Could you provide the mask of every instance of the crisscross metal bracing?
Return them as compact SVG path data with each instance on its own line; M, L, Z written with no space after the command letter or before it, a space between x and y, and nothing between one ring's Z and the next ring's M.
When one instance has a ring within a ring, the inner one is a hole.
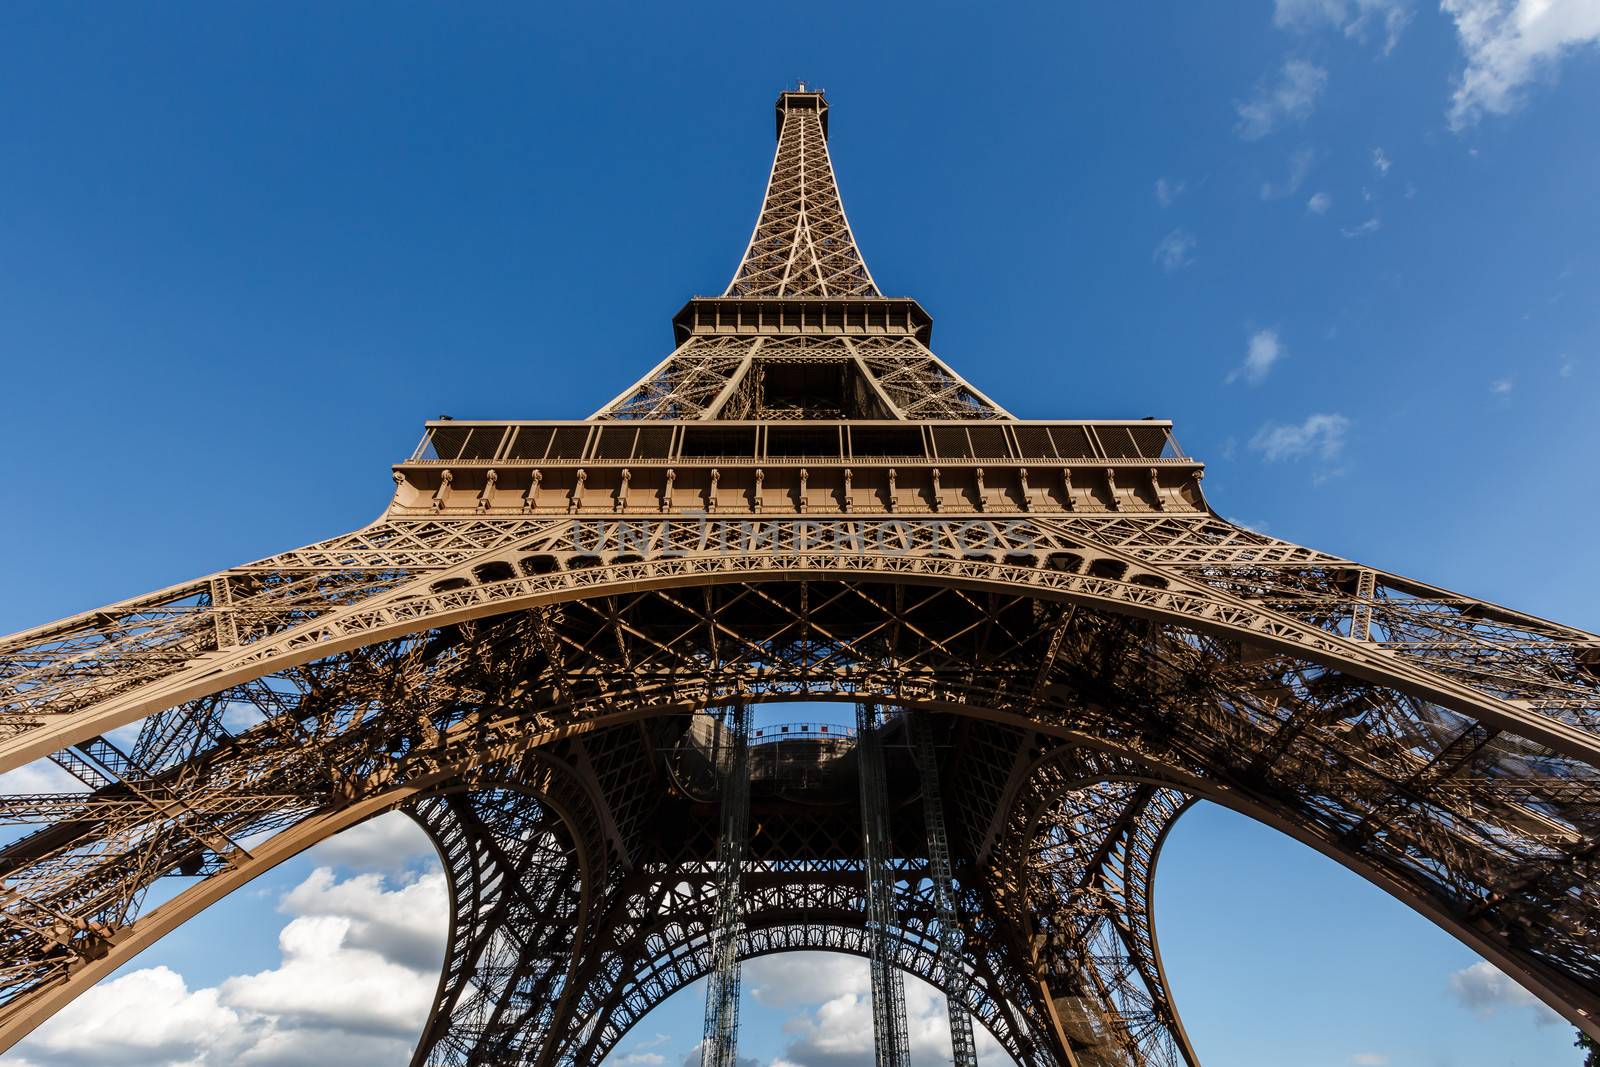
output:
M367 528L0 639L0 771L50 758L80 785L0 801L0 1051L206 905L314 843L387 809L407 810L435 840L452 890L447 958L414 1063L591 1067L672 991L712 974L710 1059L732 1063L738 961L797 948L848 952L873 960L884 1050L904 1061L890 989L904 971L950 997L958 1067L970 1067L974 1020L1022 1067L1195 1067L1158 952L1151 890L1162 841L1187 805L1204 798L1249 814L1341 862L1464 941L1593 1037L1600 1028L1600 637L1236 526L1215 515L1167 423L1017 421L930 353L926 313L878 293L845 222L826 147L827 102L806 91L781 97L778 154L754 239L726 295L693 300L676 319L674 354L586 422L433 422L420 449L395 468L391 506ZM889 709L855 735L811 729L735 752L749 767L727 783L728 736L706 709L817 699Z

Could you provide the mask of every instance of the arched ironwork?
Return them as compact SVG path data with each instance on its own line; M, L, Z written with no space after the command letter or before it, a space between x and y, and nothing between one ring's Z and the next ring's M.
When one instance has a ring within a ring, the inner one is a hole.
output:
M452 889L451 951L417 1062L595 1063L653 1003L706 971L716 858L715 801L705 791L697 711L734 702L830 699L926 712L944 790L961 960L940 957L920 806L891 804L897 965L951 991L1025 1067L1196 1063L1164 980L1151 917L1150 879L1164 834L1191 798L1210 798L1276 827L1348 866L1459 937L1588 1033L1600 1037L1600 637L1237 527L1214 514L1167 423L1017 421L927 349L931 321L914 301L882 297L848 231L826 151L826 101L806 91L779 98L779 149L756 233L728 291L679 313L673 355L584 423L433 422L416 454L397 466L390 509L367 528L0 640L0 771L48 758L82 782L80 791L0 797L0 820L23 829L0 850L0 1049L192 914L314 842L390 807L410 810L439 844ZM819 735L752 759L750 870L741 883L743 956L806 947L866 952L859 800L848 744ZM918 776L905 748L887 748L888 796L915 798ZM154 909L145 894L162 877L192 882ZM109 733L137 721L137 742L123 747Z

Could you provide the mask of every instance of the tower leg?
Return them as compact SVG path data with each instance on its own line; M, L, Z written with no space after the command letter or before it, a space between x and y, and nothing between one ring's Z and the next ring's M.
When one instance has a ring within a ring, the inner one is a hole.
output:
M713 969L708 980L701 1059L702 1067L735 1067L739 1018L740 975L739 942L741 934L740 883L748 841L749 776L748 755L748 706L739 701L729 708L729 737L727 767L723 779L718 848L718 872L715 925L712 938Z
M529 794L511 789L492 789L425 798L411 812L438 843L451 883L452 923L443 975L429 1019L412 1061L414 1067L547 1062L557 1035L552 1024L569 972L583 915L585 871L566 824L546 804Z
M1062 1042L1079 1064L1121 1064L1140 1067L1192 1067L1197 1062L1172 1003L1151 927L1151 878L1163 836L1188 803L1178 791L1131 783L1103 783L1063 788L1046 773L1039 797L1043 802L1027 836L1017 841L1013 861L1022 864L1016 881L1023 888L1011 920L1026 941L1027 968L1038 983Z
M930 725L924 711L909 711L906 717L922 792L929 864L938 929L938 949L941 966L946 976L946 990L954 1067L977 1067L972 1019L963 1005L967 976L961 961L963 934L957 918L948 842L936 759Z
M894 902L894 875L888 864L892 846L877 706L857 704L857 747L866 871L867 929L871 966L876 1067L907 1067L909 1060L906 1014L902 976L894 964L892 931L897 923Z

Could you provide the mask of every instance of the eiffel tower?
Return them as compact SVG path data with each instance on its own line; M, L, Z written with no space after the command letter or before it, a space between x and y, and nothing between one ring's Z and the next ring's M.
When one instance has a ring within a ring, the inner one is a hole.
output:
M1197 1064L1164 975L1150 893L1163 838L1191 803L1206 799L1256 818L1345 865L1454 935L1590 1035L1600 1037L1600 638L1237 526L1216 515L1167 421L1019 421L930 351L931 318L915 300L882 295L849 230L828 153L829 103L803 86L776 101L777 152L754 234L724 294L691 299L673 319L676 346L665 360L585 421L435 421L394 474L388 510L366 528L12 636L0 644L0 770L49 759L82 782L78 791L0 797L12 837L0 852L0 1050L200 910L315 843L392 808L406 811L434 840L451 888L447 956L414 1064L594 1065L674 990L707 977L705 1066L735 1063L741 960L799 949L849 952L870 960L878 1067L907 1063L902 974L918 975L948 997L956 1067L973 1067L975 1021L1022 1067ZM754 706L789 700L854 704L856 727L755 723Z

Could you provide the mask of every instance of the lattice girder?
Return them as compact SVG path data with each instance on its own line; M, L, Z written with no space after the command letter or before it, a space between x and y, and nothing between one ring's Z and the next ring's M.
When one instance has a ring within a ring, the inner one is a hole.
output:
M588 890L596 872L587 869L569 828L546 804L515 787L427 797L412 807L413 814L435 840L448 873L452 910L445 968L413 1062L431 1067L499 1062L534 1062L548 1042L585 927Z
M927 879L907 845L895 963L957 993L1023 1067L1194 1061L1163 980L1150 914L1150 876L1163 833L1189 797L1211 798L1285 831L1361 874L1465 941L1594 1037L1600 1028L1600 637L1236 527L1214 515L1164 423L1031 424L1014 419L928 350L931 320L913 300L883 298L855 246L827 153L826 101L804 91L779 98L779 145L756 230L726 295L692 300L675 321L677 349L585 424L433 423L382 519L361 530L0 640L0 772L49 757L83 783L82 791L0 798L0 821L22 829L0 849L0 1050L192 914L313 843L382 810L408 805L439 842L455 895L449 959L418 1062L459 1062L481 1051L543 1066L594 1063L648 1007L707 967L709 852L662 854L651 831L681 784L669 759L696 710L737 701L828 699L921 709L955 739L948 767L964 979L942 975ZM748 892L743 956L803 947L865 952L859 860L844 831L771 818ZM157 908L145 896L165 876L195 880ZM557 925L532 902L555 891ZM142 722L132 747L109 735Z
M820 93L784 92L778 100L778 143L763 205L745 255L724 296L792 298L817 297L881 297L858 250L842 206L827 145L827 104Z
M1593 903L1574 893L1590 882L1600 794L1594 768L1392 689L1242 640L1112 608L1049 599L1045 582L931 585L873 571L767 581L735 570L719 585L598 586L603 595L441 627L317 660L225 691L230 718L251 706L260 725L204 745L203 753L145 779L104 786L92 797L6 798L0 809L45 829L5 849L9 1017L18 1019L94 969L67 967L73 959L114 958L143 920L136 905L148 880L177 870L218 879L252 867L257 852L221 844L294 829L330 807L395 796L420 777L445 779L617 714L654 715L717 702L742 689L758 699L829 696L949 710L968 706L1053 736L1070 734L1139 758L1147 776L1242 808L1330 852L1440 922L1572 1014L1591 1003L1596 980ZM624 813L597 820L594 834L620 854L637 835L637 820ZM1047 578L1065 571L929 558L924 563L970 568L952 580L998 568ZM154 802L184 781L182 807ZM52 935L59 915L84 927ZM562 572L567 577L603 575L603 566ZM200 700L189 710L210 717L216 702Z
M1270 651L1298 652L1357 676L1386 682L1579 759L1600 760L1600 638L1253 534L1210 517L1152 516L1069 519L1041 516L769 519L649 517L610 522L574 518L471 523L493 547L472 551L446 522L388 523L353 537L404 534L380 585L373 580L377 552L346 552L348 570L318 570L315 587L286 603L274 592L228 596L225 608L202 596L167 608L159 636L126 636L116 621L150 606L137 600L9 639L0 646L1 770L135 720L147 714L289 666L429 626L645 584L690 585L705 581L879 574L899 580L964 582L1001 589L1014 588L1196 626ZM249 585L276 565L267 560L186 588ZM450 543L431 555L413 546L432 530ZM305 552L314 559L338 558L341 540ZM219 635L221 619L250 636L234 643ZM1363 576L1371 576L1371 592L1359 592ZM448 559L424 570L423 558Z

